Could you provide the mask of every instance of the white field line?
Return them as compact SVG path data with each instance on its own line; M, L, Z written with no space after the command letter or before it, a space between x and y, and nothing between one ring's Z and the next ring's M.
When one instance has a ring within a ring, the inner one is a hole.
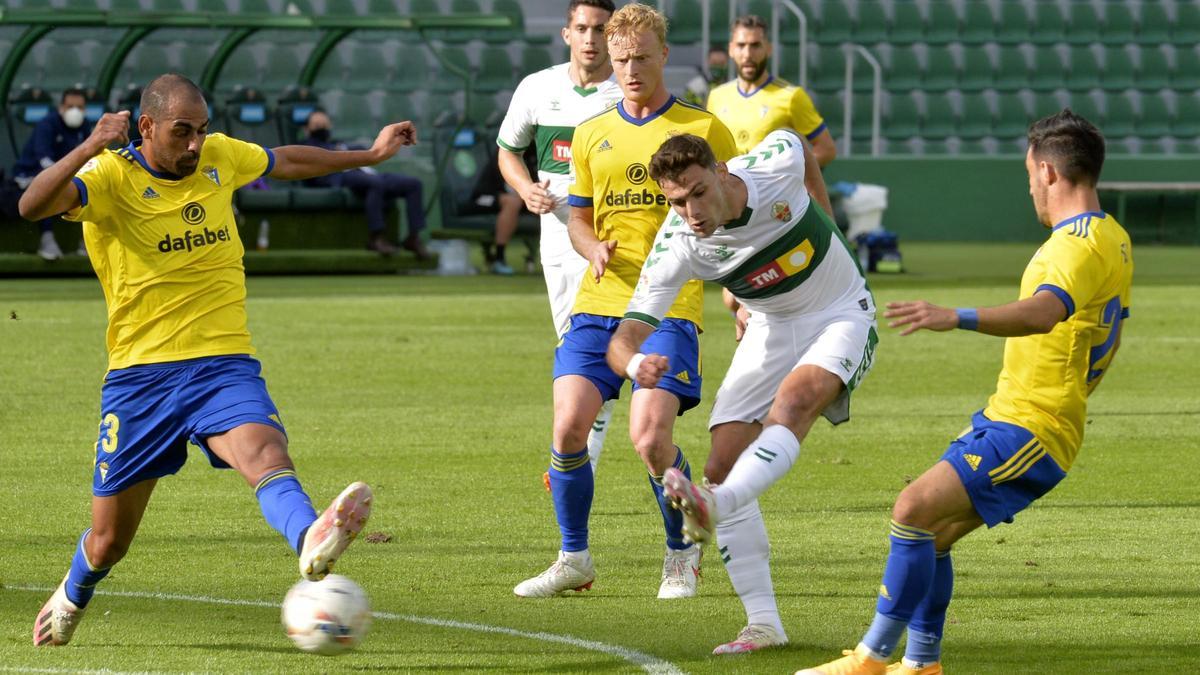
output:
M648 654L627 648L565 635L542 632L530 632L499 626L377 611L372 613L375 619L394 620L475 632L500 634L527 639L562 644L604 654L618 658L640 667L643 671L657 675L683 675L683 671L673 664ZM118 597L140 598L184 602L269 608L279 608L279 603L263 601L229 599L205 596L133 591L97 591L95 595ZM116 675L116 671L103 670L83 671L68 669L61 670L49 669L45 670L15 669L0 666L0 672L37 672L56 673L79 672ZM53 593L53 588L18 585L2 586L3 590Z

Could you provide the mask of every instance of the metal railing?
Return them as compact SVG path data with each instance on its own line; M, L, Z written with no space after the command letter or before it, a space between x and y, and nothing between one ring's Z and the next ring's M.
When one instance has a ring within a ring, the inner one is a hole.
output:
M882 92L882 69L878 60L863 46L846 43L842 45L845 61L845 81L843 93L844 101L844 122L842 148L839 154L847 157L852 155L853 98L854 94L853 80L855 55L861 56L873 69L873 93L872 118L871 155L876 157L881 154L881 114Z

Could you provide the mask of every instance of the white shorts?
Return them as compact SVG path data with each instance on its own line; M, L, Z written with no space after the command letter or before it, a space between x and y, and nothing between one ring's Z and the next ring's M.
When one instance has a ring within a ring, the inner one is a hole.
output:
M542 266L548 293L553 324L557 337L561 338L570 327L570 317L583 276L588 267L587 261L573 252L571 257L561 256L559 260L554 262L543 259Z
M752 315L714 402L708 428L729 422L753 422L763 420L773 404L778 388L789 373L800 365L815 365L839 377L846 386L839 398L822 412L833 425L849 420L849 396L872 366L875 346L878 340L873 306L866 312L856 304L796 317L774 317L760 313Z

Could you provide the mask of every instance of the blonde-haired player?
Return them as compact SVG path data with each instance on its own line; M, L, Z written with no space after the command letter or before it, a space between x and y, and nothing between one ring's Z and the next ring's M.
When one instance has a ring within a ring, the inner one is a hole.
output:
M596 576L588 543L588 523L595 481L589 466L586 443L589 428L605 401L617 398L624 379L610 371L604 358L608 343L624 313L645 260L668 209L665 197L649 177L648 166L653 151L672 134L689 133L707 139L721 160L735 155L734 139L715 116L673 98L662 83L667 54L665 17L647 6L632 3L615 12L604 27L608 50L623 98L619 104L577 126L570 151L576 180L569 190L570 217L568 229L574 249L590 263L574 305L569 328L554 356L554 426L549 475L562 542L558 558L543 574L523 581L513 591L521 597L547 597L569 590L590 588ZM671 466L689 472L684 454L671 442L675 417L700 402L699 341L703 287L696 281L685 288L660 329L649 338L647 349L670 354L677 367L657 389L633 389L630 418L630 436L649 473L649 479L663 518L667 542L659 598L695 596L701 551L683 540L681 516L666 504L660 476Z

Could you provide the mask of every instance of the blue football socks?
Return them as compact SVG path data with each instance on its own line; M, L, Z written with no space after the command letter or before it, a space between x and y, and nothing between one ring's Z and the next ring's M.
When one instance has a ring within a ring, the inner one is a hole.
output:
M862 642L875 653L884 658L890 657L917 607L929 592L934 577L935 563L934 534L927 530L901 524L893 520L891 524L890 549L877 601L876 616Z
M562 550L566 552L582 551L588 549L588 523L594 492L594 474L591 467L587 448L568 454L560 453L552 447L549 473L551 493L562 538Z
M272 472L261 478L255 488L255 495L259 502L262 514L270 526L281 534L297 553L301 552L304 535L311 524L316 521L317 516L310 499L301 486L293 469L285 469Z
M909 625L905 657L915 663L930 664L940 661L940 651L947 609L952 597L954 576L952 561L949 550L936 553L935 571L932 585L928 593L916 608Z
M75 551L65 585L65 594L70 601L81 609L87 606L93 596L96 584L108 575L111 568L97 569L92 566L87 557L84 544L92 529L88 528L81 536Z
M661 475L657 476L650 474L648 478L663 517L667 547L673 550L682 550L692 546L683 540L682 532L683 518L682 512L671 507L665 498ZM671 466L681 471L690 479L691 477L690 466L681 450L676 446L677 454Z

